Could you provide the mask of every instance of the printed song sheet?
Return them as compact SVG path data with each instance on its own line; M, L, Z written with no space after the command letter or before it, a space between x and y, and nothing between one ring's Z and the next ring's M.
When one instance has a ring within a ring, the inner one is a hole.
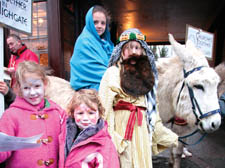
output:
M27 138L21 137L10 136L4 133L0 132L0 152L7 151L13 151L21 149L32 148L38 147L42 144L41 143L37 143L37 139L38 141L42 135L42 134L37 135L30 137L25 137Z

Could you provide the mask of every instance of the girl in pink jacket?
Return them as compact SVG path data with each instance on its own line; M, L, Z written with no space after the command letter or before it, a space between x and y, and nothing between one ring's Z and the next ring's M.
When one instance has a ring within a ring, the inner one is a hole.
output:
M69 116L66 121L63 125L63 130L59 137L60 147L60 155L59 168L119 168L119 159L115 147L107 130L107 124L101 117L103 114L104 110L101 104L98 96L97 91L90 89L83 89L76 92L70 103L68 108L68 112Z
M0 131L12 136L24 137L28 137L33 136L38 134L42 134L41 140L40 138L37 143L41 143L41 147L12 151L0 152L0 163L6 162L6 168L43 168L45 167L58 168L58 162L59 144L58 137L60 133L62 124L65 117L65 112L57 105L53 102L44 98L45 88L47 84L47 78L44 70L38 63L27 61L23 61L25 62L20 63L17 69L16 73L17 85L19 90L19 94L13 104L11 104L10 108L5 111L0 121Z

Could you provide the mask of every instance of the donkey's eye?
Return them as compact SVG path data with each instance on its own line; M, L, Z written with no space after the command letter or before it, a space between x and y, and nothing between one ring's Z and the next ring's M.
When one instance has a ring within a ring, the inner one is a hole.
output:
M201 85L194 85L194 88L199 89L203 91L204 91L204 87Z

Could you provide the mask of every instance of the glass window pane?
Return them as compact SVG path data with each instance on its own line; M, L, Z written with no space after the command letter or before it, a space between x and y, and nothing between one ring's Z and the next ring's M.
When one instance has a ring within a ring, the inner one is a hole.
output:
M45 63L48 63L48 43L47 24L47 18L46 5L47 5L46 1L44 2L39 2L33 3L33 12L32 17L33 15L32 26L32 35L30 36L27 35L13 30L10 30L10 33L16 34L20 36L22 40L27 46L27 47L38 55L40 59L40 63L46 65L48 65Z

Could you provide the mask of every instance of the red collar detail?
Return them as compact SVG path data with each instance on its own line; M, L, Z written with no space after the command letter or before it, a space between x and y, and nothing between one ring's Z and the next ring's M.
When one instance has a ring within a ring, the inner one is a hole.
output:
M16 54L19 56L27 49L26 45L24 45L19 49L18 50Z
M181 126L184 126L188 124L187 121L179 117L175 116L174 119L174 124Z

